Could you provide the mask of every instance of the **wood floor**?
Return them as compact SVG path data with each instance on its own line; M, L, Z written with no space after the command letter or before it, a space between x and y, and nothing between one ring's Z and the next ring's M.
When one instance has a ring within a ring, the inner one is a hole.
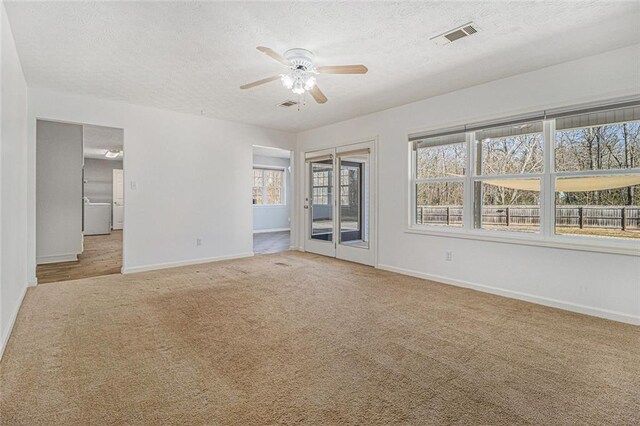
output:
M117 230L108 235L84 236L84 251L79 257L78 262L67 262L38 265L37 270L38 284L80 279L111 274L120 274L122 265L122 230Z
M290 231L282 231L280 232L258 233L253 235L253 248L254 254L264 254L282 252L290 249Z

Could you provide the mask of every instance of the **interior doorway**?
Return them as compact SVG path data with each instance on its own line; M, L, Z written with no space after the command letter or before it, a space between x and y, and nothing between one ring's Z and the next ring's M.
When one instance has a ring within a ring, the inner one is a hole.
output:
M375 266L375 247L374 228L375 218L375 191L373 190L375 182L375 143L372 141L306 153L305 194L304 206L305 216L305 251Z
M292 158L291 151L269 147L253 146L252 179L253 238L253 254L264 254L275 253L289 250L291 246L292 191Z
M92 125L38 120L36 130L36 273L39 283L48 283L121 273L122 265L124 216L124 129Z

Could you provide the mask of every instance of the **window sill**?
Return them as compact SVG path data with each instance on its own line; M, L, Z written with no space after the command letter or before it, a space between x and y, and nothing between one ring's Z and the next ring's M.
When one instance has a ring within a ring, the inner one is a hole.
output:
M634 256L640 256L640 241L624 241L619 244L606 244L610 241L604 242L599 242L585 241L581 238L561 237L557 237L550 239L545 239L539 234L503 235L495 234L502 231L470 231L463 229L450 229L444 230L427 227L409 227L405 229L405 233L412 234L430 235L440 237L466 239L511 244L525 245L582 251L614 254Z

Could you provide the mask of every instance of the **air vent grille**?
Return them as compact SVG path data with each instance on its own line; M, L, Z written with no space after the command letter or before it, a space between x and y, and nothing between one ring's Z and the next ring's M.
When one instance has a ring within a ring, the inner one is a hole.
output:
M431 38L432 41L439 45L444 45L467 37L477 33L479 30L478 26L475 23L471 22Z
M455 31L445 35L444 37L445 37L451 42L462 38L467 36L467 32L466 34L463 30L457 30Z
M298 104L298 102L291 100L286 100L277 105L280 107L287 107L287 108Z
M463 28L464 32L465 32L469 35L471 35L477 33L477 29L472 25L468 25Z

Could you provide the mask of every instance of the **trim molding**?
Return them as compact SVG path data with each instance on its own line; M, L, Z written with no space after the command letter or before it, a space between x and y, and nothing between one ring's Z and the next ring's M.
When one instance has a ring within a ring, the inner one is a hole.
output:
M275 228L271 229L254 230L253 233L254 234L268 233L275 232L279 232L290 231L290 228Z
M250 257L254 256L252 251L247 253L243 253L232 255L188 260L145 265L132 267L123 267L121 270L122 274L128 274L149 271L186 266L207 263L228 260Z
M65 262L78 261L78 254L65 254L59 255L41 256L36 258L36 265L43 264Z
M17 305L11 315L7 328L5 332L2 336L2 340L0 342L0 361L2 358L7 345L17 318L20 309L24 300L27 290L31 286L25 285L23 289Z
M578 313L635 325L640 325L640 316L636 316L620 312L597 308L558 300L500 288L473 283L466 281L454 279L382 264L378 264L378 268L384 270L436 282L475 290L496 295L519 300Z

